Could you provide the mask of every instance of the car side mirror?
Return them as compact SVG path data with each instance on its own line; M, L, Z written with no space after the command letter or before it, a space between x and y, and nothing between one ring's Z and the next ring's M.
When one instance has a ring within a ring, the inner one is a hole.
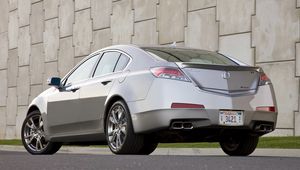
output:
M57 88L60 88L61 86L61 78L57 77L50 77L52 78L48 78L47 83L49 86L53 86Z

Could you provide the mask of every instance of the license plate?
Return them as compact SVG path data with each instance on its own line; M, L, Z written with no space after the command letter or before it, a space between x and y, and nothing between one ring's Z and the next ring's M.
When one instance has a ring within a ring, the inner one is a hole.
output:
M239 126L243 125L243 117L244 119L243 115L243 111L223 111L223 110L219 112L219 125L234 126Z

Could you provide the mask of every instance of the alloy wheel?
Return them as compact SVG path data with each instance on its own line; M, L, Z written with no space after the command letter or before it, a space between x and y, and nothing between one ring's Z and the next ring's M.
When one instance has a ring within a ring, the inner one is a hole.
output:
M108 140L110 145L112 149L116 151L120 149L124 143L125 140L127 136L127 119L125 113L125 109L120 105L115 105L111 110L109 114L108 122L107 126Z
M39 152L46 148L49 143L45 139L44 124L42 118L43 117L39 114L34 114L36 115L32 115L32 117L28 118L23 130L23 134L24 140L26 144L31 150L35 152Z

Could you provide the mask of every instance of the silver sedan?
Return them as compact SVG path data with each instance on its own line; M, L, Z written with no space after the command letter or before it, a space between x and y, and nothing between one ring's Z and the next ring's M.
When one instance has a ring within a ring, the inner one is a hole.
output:
M107 143L111 151L116 154L150 154L155 150L159 142L219 142L223 151L229 155L249 155L255 150L259 137L274 130L276 125L277 111L275 97L271 81L261 68L248 66L234 59L215 52L194 49L162 46L152 47L140 47L132 45L119 45L108 47L97 51L89 55L78 64L63 78L53 77L47 80L51 87L36 97L29 106L26 118L22 127L22 141L28 152L32 154L52 154L57 152L64 143L88 144Z

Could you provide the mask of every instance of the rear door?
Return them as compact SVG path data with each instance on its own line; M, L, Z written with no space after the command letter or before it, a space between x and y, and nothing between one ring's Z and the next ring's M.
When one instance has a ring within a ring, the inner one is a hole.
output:
M120 57L122 53L115 51L108 51L103 54L94 72L92 79L85 83L80 90L80 102L85 104L82 104L84 112L80 112L79 118L82 128L89 132L100 132L100 133L104 132L103 129L104 105L111 88L115 82L115 80L118 76L121 67L119 63L123 62L123 57Z

